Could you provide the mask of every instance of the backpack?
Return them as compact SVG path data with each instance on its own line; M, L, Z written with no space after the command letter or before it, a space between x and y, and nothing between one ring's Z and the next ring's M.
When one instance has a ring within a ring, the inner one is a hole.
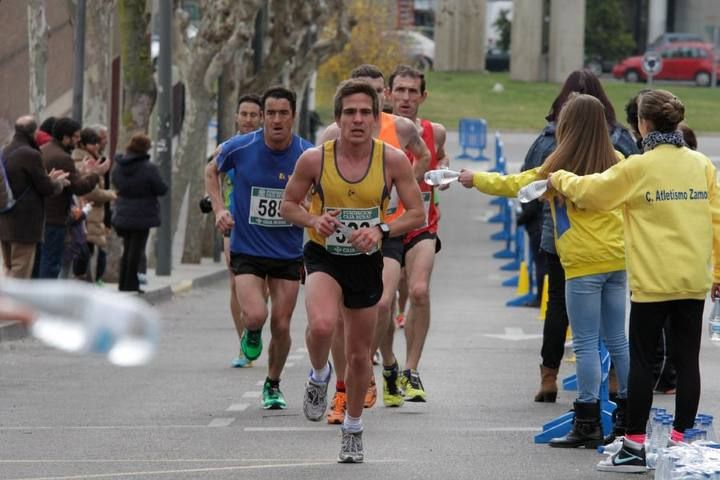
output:
M0 150L0 214L9 213L22 198L29 189L27 189L16 199L9 184L6 168L6 162L2 154Z
M5 167L5 162L0 151L0 213L4 213L10 211L16 202L9 184Z

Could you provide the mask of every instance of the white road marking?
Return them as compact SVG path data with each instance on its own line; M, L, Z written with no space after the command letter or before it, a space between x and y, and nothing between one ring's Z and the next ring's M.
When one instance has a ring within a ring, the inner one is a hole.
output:
M221 467L166 470L107 473L79 475L65 476L41 477L28 477L8 480L77 480L107 478L136 477L146 477L152 475L172 475L192 473L206 473L228 471L281 468L304 467L331 465L336 464L336 461L328 462L309 462L263 465L252 465Z
M286 362L285 367L289 367L287 368L293 367L295 366L295 362Z
M294 354L292 355L288 355L287 360L299 360L303 358L305 356L303 355L298 354Z
M306 432L331 431L336 432L338 428L328 427L245 427L242 431L251 432Z
M264 384L264 380L261 380L257 382L256 385L257 386L263 386Z
M249 392L245 392L242 396L242 398L260 398L261 394L261 392L259 391L247 391Z
M220 418L216 418L211 421L208 425L208 427L226 427L232 424L236 419L232 417L222 417Z
M248 404L242 403L236 403L238 404L233 404L225 411L232 412L241 412L246 410L249 406Z
M303 347L299 347L301 348L297 348L296 351L298 353L308 353L307 349Z
M484 336L492 338L496 338L504 340L515 341L526 340L531 339L542 338L542 335L538 334L525 334L521 328L505 327L505 334L485 334Z

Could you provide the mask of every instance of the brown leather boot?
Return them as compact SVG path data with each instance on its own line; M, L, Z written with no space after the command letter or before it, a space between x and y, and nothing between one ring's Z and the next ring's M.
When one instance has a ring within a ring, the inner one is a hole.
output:
M556 400L558 390L556 381L557 379L558 369L553 369L540 365L541 385L539 391L534 398L535 403L536 402L554 403Z

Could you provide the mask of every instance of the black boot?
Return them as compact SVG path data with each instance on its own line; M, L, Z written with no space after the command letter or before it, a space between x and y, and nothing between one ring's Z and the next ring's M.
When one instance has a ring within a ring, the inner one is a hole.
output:
M575 402L574 405L575 416L573 422L572 430L564 437L553 439L549 443L551 447L562 448L575 448L582 447L594 449L603 444L603 437L600 419L600 411L598 402L592 403L585 403Z
M607 445L613 442L618 437L624 436L626 432L626 423L627 399L615 398L616 408L613 412L612 416L613 424L613 431L605 437L604 444Z

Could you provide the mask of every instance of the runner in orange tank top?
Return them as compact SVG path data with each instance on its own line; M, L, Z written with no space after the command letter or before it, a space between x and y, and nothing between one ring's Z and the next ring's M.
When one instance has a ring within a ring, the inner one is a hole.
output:
M413 122L405 118L383 112L373 131L373 136L391 145L411 153L415 158L420 159L413 164L415 176L421 182L430 159L430 153ZM398 237L384 242L382 247L383 259L383 294L380 304L379 315L385 317L386 313L387 298L394 298L401 272L402 238ZM345 362L343 339L342 322L338 322L332 346L332 353L337 373L336 393L331 404L331 409L327 416L328 423L341 424L344 417L345 396L344 392ZM385 85L383 73L374 65L361 65L351 72L351 78L365 81L371 85L378 94L381 111L385 94ZM338 138L339 130L337 124L331 124L321 136L318 143ZM373 375L366 397L365 408L372 407L376 400L377 392ZM394 190L391 194L391 205L386 213L386 221L394 221L399 215L393 215L397 208L397 196ZM402 404L402 395L397 391L393 391L395 406ZM377 338L372 351L377 351Z
M405 323L406 346L407 350L405 366L401 376L393 350L393 343L395 327L392 320L392 303L395 297L394 290L384 299L388 304L381 303L379 308L383 315L379 319L376 333L383 359L384 399L386 405L398 401L393 398L393 390L397 390L397 386L391 383L397 378L406 401L426 402L426 394L417 369L430 325L430 299L429 286L435 255L440 249L440 242L436 235L440 214L434 199L434 189L421 181L420 185L427 219L423 226L405 235L401 252L401 261L405 269L410 306ZM424 75L412 67L400 64L389 78L389 99L393 106L393 113L412 120L432 154L428 170L446 167L449 162L444 150L446 132L442 125L418 118L419 107L427 97Z

